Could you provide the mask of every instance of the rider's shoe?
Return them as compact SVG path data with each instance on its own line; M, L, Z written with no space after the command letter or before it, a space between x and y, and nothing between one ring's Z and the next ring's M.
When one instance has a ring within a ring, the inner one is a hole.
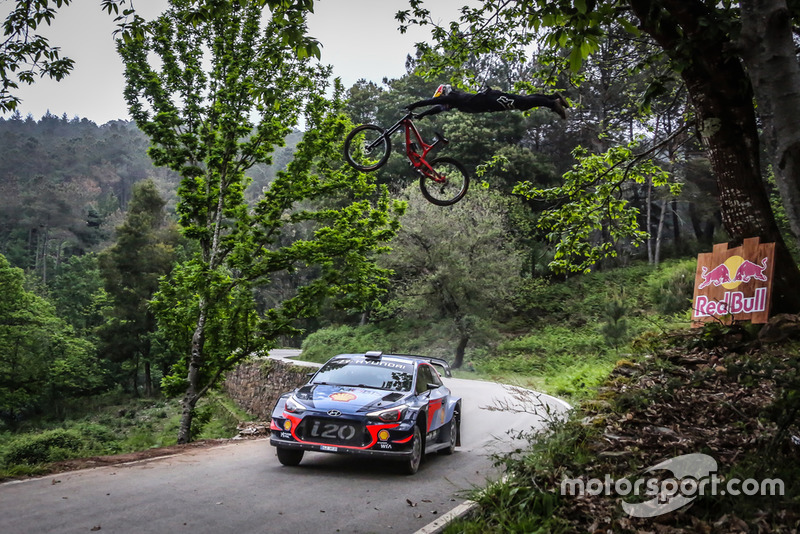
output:
M566 113L565 108L566 102L560 96L554 100L551 109L559 115L562 119L566 119Z
M552 97L552 105L551 109L556 113L563 119L566 119L566 113L565 108L570 107L568 102L566 100L560 93L556 92Z

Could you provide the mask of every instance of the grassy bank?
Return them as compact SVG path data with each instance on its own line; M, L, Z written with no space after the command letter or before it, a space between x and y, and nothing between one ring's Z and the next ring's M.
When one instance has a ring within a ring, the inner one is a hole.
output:
M514 455L496 459L505 468L505 479L471 496L481 505L474 516L448 526L447 533L530 533L611 532L618 533L663 532L672 534L750 532L796 532L800 522L800 459L797 442L800 405L800 341L764 344L745 330L711 328L680 332L652 338L641 349L639 363L628 362L618 365L592 398L585 400L568 421L554 425L549 436L529 436L530 447ZM638 518L624 513L622 502L634 504L656 497L652 495L587 494L571 495L561 489L563 480L626 480L635 485L636 480L659 476L662 481L672 475L668 469L649 474L646 469L676 456L703 453L715 459L721 480L781 480L783 495L707 494L697 496L690 505L652 517Z
M81 406L72 410L70 418L57 422L31 418L13 432L7 430L0 433L0 480L11 477L40 474L48 471L52 463L76 458L120 454L176 445L181 408L177 400L131 398L119 392L82 400ZM237 432L237 423L250 418L223 395L214 394L199 401L193 426L196 440L234 437Z

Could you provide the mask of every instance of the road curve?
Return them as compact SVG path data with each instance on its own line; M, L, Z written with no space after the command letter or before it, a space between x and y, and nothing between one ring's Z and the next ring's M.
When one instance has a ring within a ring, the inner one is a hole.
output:
M510 433L544 427L548 418L569 408L564 402L544 395L535 399L538 413L491 410L491 406L520 406L517 391L494 383L459 379L445 379L447 386L463 397L462 446L451 456L430 455L415 476L402 475L395 464L320 453L307 453L299 467L281 467L267 439L235 441L228 445L124 465L90 469L0 484L0 532L6 534L99 532L104 533L256 533L295 534L299 532L335 533L413 533L464 501L465 492L495 477L490 455L513 446Z

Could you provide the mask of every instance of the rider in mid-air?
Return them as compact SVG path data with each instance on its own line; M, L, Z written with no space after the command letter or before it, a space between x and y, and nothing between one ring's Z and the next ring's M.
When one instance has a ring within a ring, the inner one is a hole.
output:
M502 92L494 89L488 89L479 93L468 93L455 90L449 85L443 84L438 87L433 98L418 101L406 106L410 110L423 106L434 106L419 115L420 118L428 115L432 115L453 109L468 113L476 113L515 110L525 111L535 107L547 107L566 120L566 108L570 106L560 94L548 95L519 95Z

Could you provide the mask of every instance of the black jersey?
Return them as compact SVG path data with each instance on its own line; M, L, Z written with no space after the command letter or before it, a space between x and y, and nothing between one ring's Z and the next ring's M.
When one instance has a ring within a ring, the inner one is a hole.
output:
M468 113L478 113L517 110L525 111L534 107L544 106L553 109L555 100L559 97L554 97L542 95L519 95L502 92L498 90L491 89L478 93L469 93L458 91L452 91L446 95L418 101L408 105L409 110L424 106L435 106L431 109L424 112L419 116L434 114L453 109Z

